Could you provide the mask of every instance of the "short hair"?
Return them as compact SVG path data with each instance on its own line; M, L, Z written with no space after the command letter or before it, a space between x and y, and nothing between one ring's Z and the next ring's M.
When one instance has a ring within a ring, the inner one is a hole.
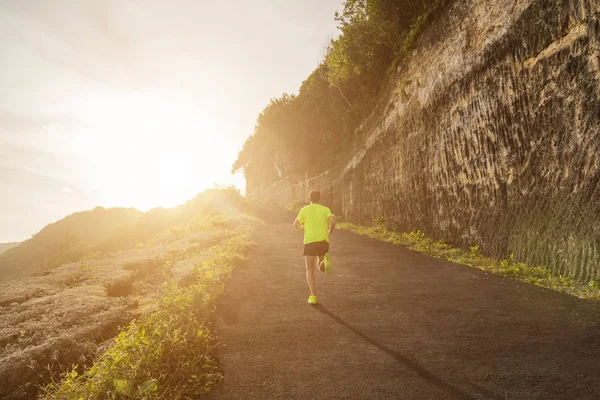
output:
M317 202L320 200L321 194L319 191L315 190L314 190L309 193L309 198L311 202Z

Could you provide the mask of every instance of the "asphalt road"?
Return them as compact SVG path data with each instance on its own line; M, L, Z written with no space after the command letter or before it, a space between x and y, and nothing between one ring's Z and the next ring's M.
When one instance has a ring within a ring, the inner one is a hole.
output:
M600 304L594 303L430 257L402 248L346 232L336 231L330 240L335 271L330 277L317 272L317 306L309 305L302 253L301 233L293 230L290 223L270 224L257 229L247 263L237 269L217 307L215 330L223 346L218 354L224 366L225 378L210 395L210 399L498 399L600 399Z

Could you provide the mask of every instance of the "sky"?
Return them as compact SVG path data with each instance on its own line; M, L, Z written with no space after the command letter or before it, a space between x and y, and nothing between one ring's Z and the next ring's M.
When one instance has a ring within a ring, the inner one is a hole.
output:
M226 2L202 0L81 0L0 0L0 242L25 240L45 226L74 212L97 207L135 207L143 211L159 206L170 207L184 202L212 184L233 184L243 190L243 175L230 175L231 167L246 138L252 133L258 115L271 98L287 93L296 93L301 83L318 64L324 47L336 34L335 11L341 7L341 0L231 0Z

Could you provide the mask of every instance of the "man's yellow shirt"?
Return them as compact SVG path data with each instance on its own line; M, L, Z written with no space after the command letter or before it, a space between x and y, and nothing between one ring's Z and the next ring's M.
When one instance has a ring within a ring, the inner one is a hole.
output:
M328 218L333 215L330 209L319 204L311 204L301 209L297 217L299 222L304 224L304 244L312 243L314 242L329 241L328 229L329 225Z

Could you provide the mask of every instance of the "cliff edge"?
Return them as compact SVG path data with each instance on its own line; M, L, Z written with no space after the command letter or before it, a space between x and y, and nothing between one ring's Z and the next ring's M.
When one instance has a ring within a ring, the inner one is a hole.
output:
M503 258L510 254L529 264L546 266L558 274L565 274L584 280L600 278L600 185L600 0L496 0L492 2L472 1L454 2L420 37L415 48L399 64L384 99L359 129L350 158L320 176L305 180L287 177L267 187L247 186L248 195L286 204L305 198L309 189L321 189L325 200L336 213L359 222L369 222L382 215L392 228L400 230L421 230L434 237L461 246L479 245L486 254Z

